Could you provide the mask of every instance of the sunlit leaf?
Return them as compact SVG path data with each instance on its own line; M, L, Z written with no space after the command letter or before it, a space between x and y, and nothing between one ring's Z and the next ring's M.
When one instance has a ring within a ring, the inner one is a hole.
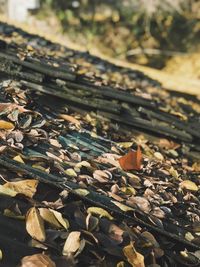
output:
M51 260L49 256L42 254L34 254L36 255L27 256L23 258L22 258L20 267L56 267L56 264Z
M2 120L0 120L0 129L9 130L14 129L15 125L13 123Z
M111 220L115 219L107 212L107 211L102 208L96 207L91 207L87 209L87 212L93 214L99 215L101 217L105 217Z
M62 214L59 212L52 209L49 209L54 215L60 224L66 229L70 228L69 227L69 223L67 219L63 218Z
M29 234L32 238L37 240L43 242L45 241L46 237L44 226L44 222L43 219L40 214L38 210L34 207L30 209L29 209L27 213L26 220L26 229Z
M110 201L123 211L128 212L126 211L131 211L134 209L130 207L119 202L115 201Z
M127 246L123 248L124 255L126 256L127 260L130 264L131 266L136 267L145 267L144 260L144 256L136 251L136 250L133 243L131 241L130 245Z
M65 120L66 121L67 121L74 124L78 126L80 126L80 121L75 118L72 116L65 114L60 114L59 117Z
M13 197L15 197L17 194L17 192L11 189L5 187L1 185L0 186L0 195L7 195Z
M64 245L62 254L68 256L66 255L71 255L69 254L74 253L79 249L80 245L80 235L81 233L77 231L72 231L67 238Z
M6 188L8 188L16 192L24 195L28 197L32 198L36 192L37 187L38 185L38 181L33 179L26 179L28 180L24 180L15 182L8 182L3 185Z
M75 189L74 192L81 196L85 196L89 194L90 192L88 190L84 189L80 189L82 188L78 189Z
M183 181L179 184L180 188L185 189L192 191L198 191L199 188L198 187L195 183L189 180L185 180Z
M63 228L62 227L62 226L58 221L55 216L53 212L47 208L39 208L39 212L42 218L47 222L53 227L57 229Z
M14 157L13 160L18 161L16 162L24 163L24 162L20 155L18 155Z

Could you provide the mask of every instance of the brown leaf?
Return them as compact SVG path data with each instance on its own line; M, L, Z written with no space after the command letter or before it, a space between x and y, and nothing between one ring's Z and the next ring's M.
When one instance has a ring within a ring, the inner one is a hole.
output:
M101 217L105 217L111 220L115 219L107 212L107 211L102 208L96 207L89 207L87 210L88 213L95 214L99 215Z
M135 247L134 246L133 242L131 242L130 245L127 246L123 248L124 255L126 256L127 260L131 265L131 266L136 267L145 267L144 260L144 256L136 251Z
M49 256L42 254L34 254L36 255L27 256L23 258L22 258L20 267L56 267L56 264L51 260Z
M131 197L130 196L129 200L126 201L127 204L134 207L137 207L143 211L147 213L149 213L151 209L150 203L149 202L146 198L138 196L134 197L135 196Z
M46 237L44 226L44 222L38 210L34 207L30 209L29 209L27 213L26 220L26 228L27 232L31 235L32 238L37 240L43 242L45 241Z
M62 254L66 256L72 253L74 253L79 249L80 245L80 235L81 233L77 231L74 231L70 233L66 240L64 245Z
M61 224L58 221L52 212L47 208L39 208L39 212L42 218L47 222L53 227L57 229L58 229L62 228Z
M28 197L32 198L36 192L37 186L39 181L31 179L26 179L28 180L24 180L15 182L8 182L3 185L6 188L8 188L16 192L24 195Z
M121 167L122 169L127 171L130 170L139 170L141 169L142 155L141 150L139 145L136 152L131 150L125 155L118 159Z

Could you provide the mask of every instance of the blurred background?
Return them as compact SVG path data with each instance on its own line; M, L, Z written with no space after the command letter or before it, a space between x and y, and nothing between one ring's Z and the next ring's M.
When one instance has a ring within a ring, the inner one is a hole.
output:
M193 79L200 79L200 0L89 0L4 0L0 0L0 10L1 14L0 19L25 26L29 30L39 34L50 36L57 41L61 40L64 44L87 50L97 51L105 55L126 61L163 70L168 73L172 73Z

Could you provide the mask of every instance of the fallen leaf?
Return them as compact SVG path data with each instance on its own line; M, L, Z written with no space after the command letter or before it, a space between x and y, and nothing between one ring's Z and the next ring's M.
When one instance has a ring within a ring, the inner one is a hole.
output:
M67 238L64 245L62 254L66 256L72 253L74 253L79 249L80 245L80 235L81 233L77 231L72 231Z
M116 144L121 148L126 149L130 148L133 144L133 142L121 142Z
M136 250L134 246L133 242L131 242L130 245L127 246L123 248L123 252L131 266L136 267L145 267L144 260L144 256L136 251Z
M2 120L0 120L0 129L9 130L14 129L15 125L13 123Z
M68 168L70 169L65 170L66 175L70 176L71 177L77 177L77 175L73 168Z
M85 196L89 194L90 192L88 190L84 189L80 189L82 188L78 189L75 189L74 192L81 196Z
M135 197L133 196L129 198L130 199L126 201L127 204L134 207L137 207L143 211L147 213L149 213L151 209L150 203L149 202L146 198L138 196Z
M185 180L183 181L179 184L180 188L185 189L192 191L198 191L199 188L198 187L195 183L189 180Z
M27 256L23 258L22 258L20 267L56 267L56 264L51 260L49 256L42 254L34 254L36 255Z
M119 202L115 201L111 201L111 202L121 209L123 211L128 212L126 211L131 211L134 209L130 207Z
M3 258L3 254L1 248L0 250L0 260L4 259Z
M138 146L137 151L134 151L130 150L127 154L118 159L119 162L122 169L126 171L131 170L139 170L141 169L142 155L141 151L140 146Z
M66 229L70 228L69 227L69 223L67 219L63 218L62 214L59 212L52 209L49 209L54 215L60 224Z
M0 185L0 195L7 195L13 197L15 197L17 194L17 192L11 189L7 188L6 188L2 185Z
M87 209L87 212L93 214L99 215L101 217L105 217L111 220L115 219L105 210L101 208L97 207L91 207Z
M65 114L60 114L59 117L65 120L78 126L80 126L80 121L75 118L72 116Z
M14 160L20 163L24 163L24 162L20 155L18 155L14 157L13 160Z
M43 219L40 214L38 210L34 207L28 210L26 217L26 229L29 234L32 238L37 240L43 242L45 241L46 237L44 226L44 222Z
M62 226L58 221L52 211L47 208L39 208L39 212L42 218L47 222L53 227L57 229L63 228L62 227Z
M16 192L24 195L28 197L32 198L36 192L37 187L38 185L38 181L33 179L26 179L28 180L24 180L15 182L8 182L3 185L3 187L8 188Z

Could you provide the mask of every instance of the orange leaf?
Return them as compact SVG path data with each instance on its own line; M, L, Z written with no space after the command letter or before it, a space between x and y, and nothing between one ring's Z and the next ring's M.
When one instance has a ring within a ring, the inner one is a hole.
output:
M67 121L74 124L78 126L80 126L80 121L75 118L72 116L65 114L60 114L59 117L65 120L66 121Z
M125 155L118 159L119 162L122 169L127 171L130 170L140 170L141 168L142 155L141 150L139 145L136 152L131 150Z

